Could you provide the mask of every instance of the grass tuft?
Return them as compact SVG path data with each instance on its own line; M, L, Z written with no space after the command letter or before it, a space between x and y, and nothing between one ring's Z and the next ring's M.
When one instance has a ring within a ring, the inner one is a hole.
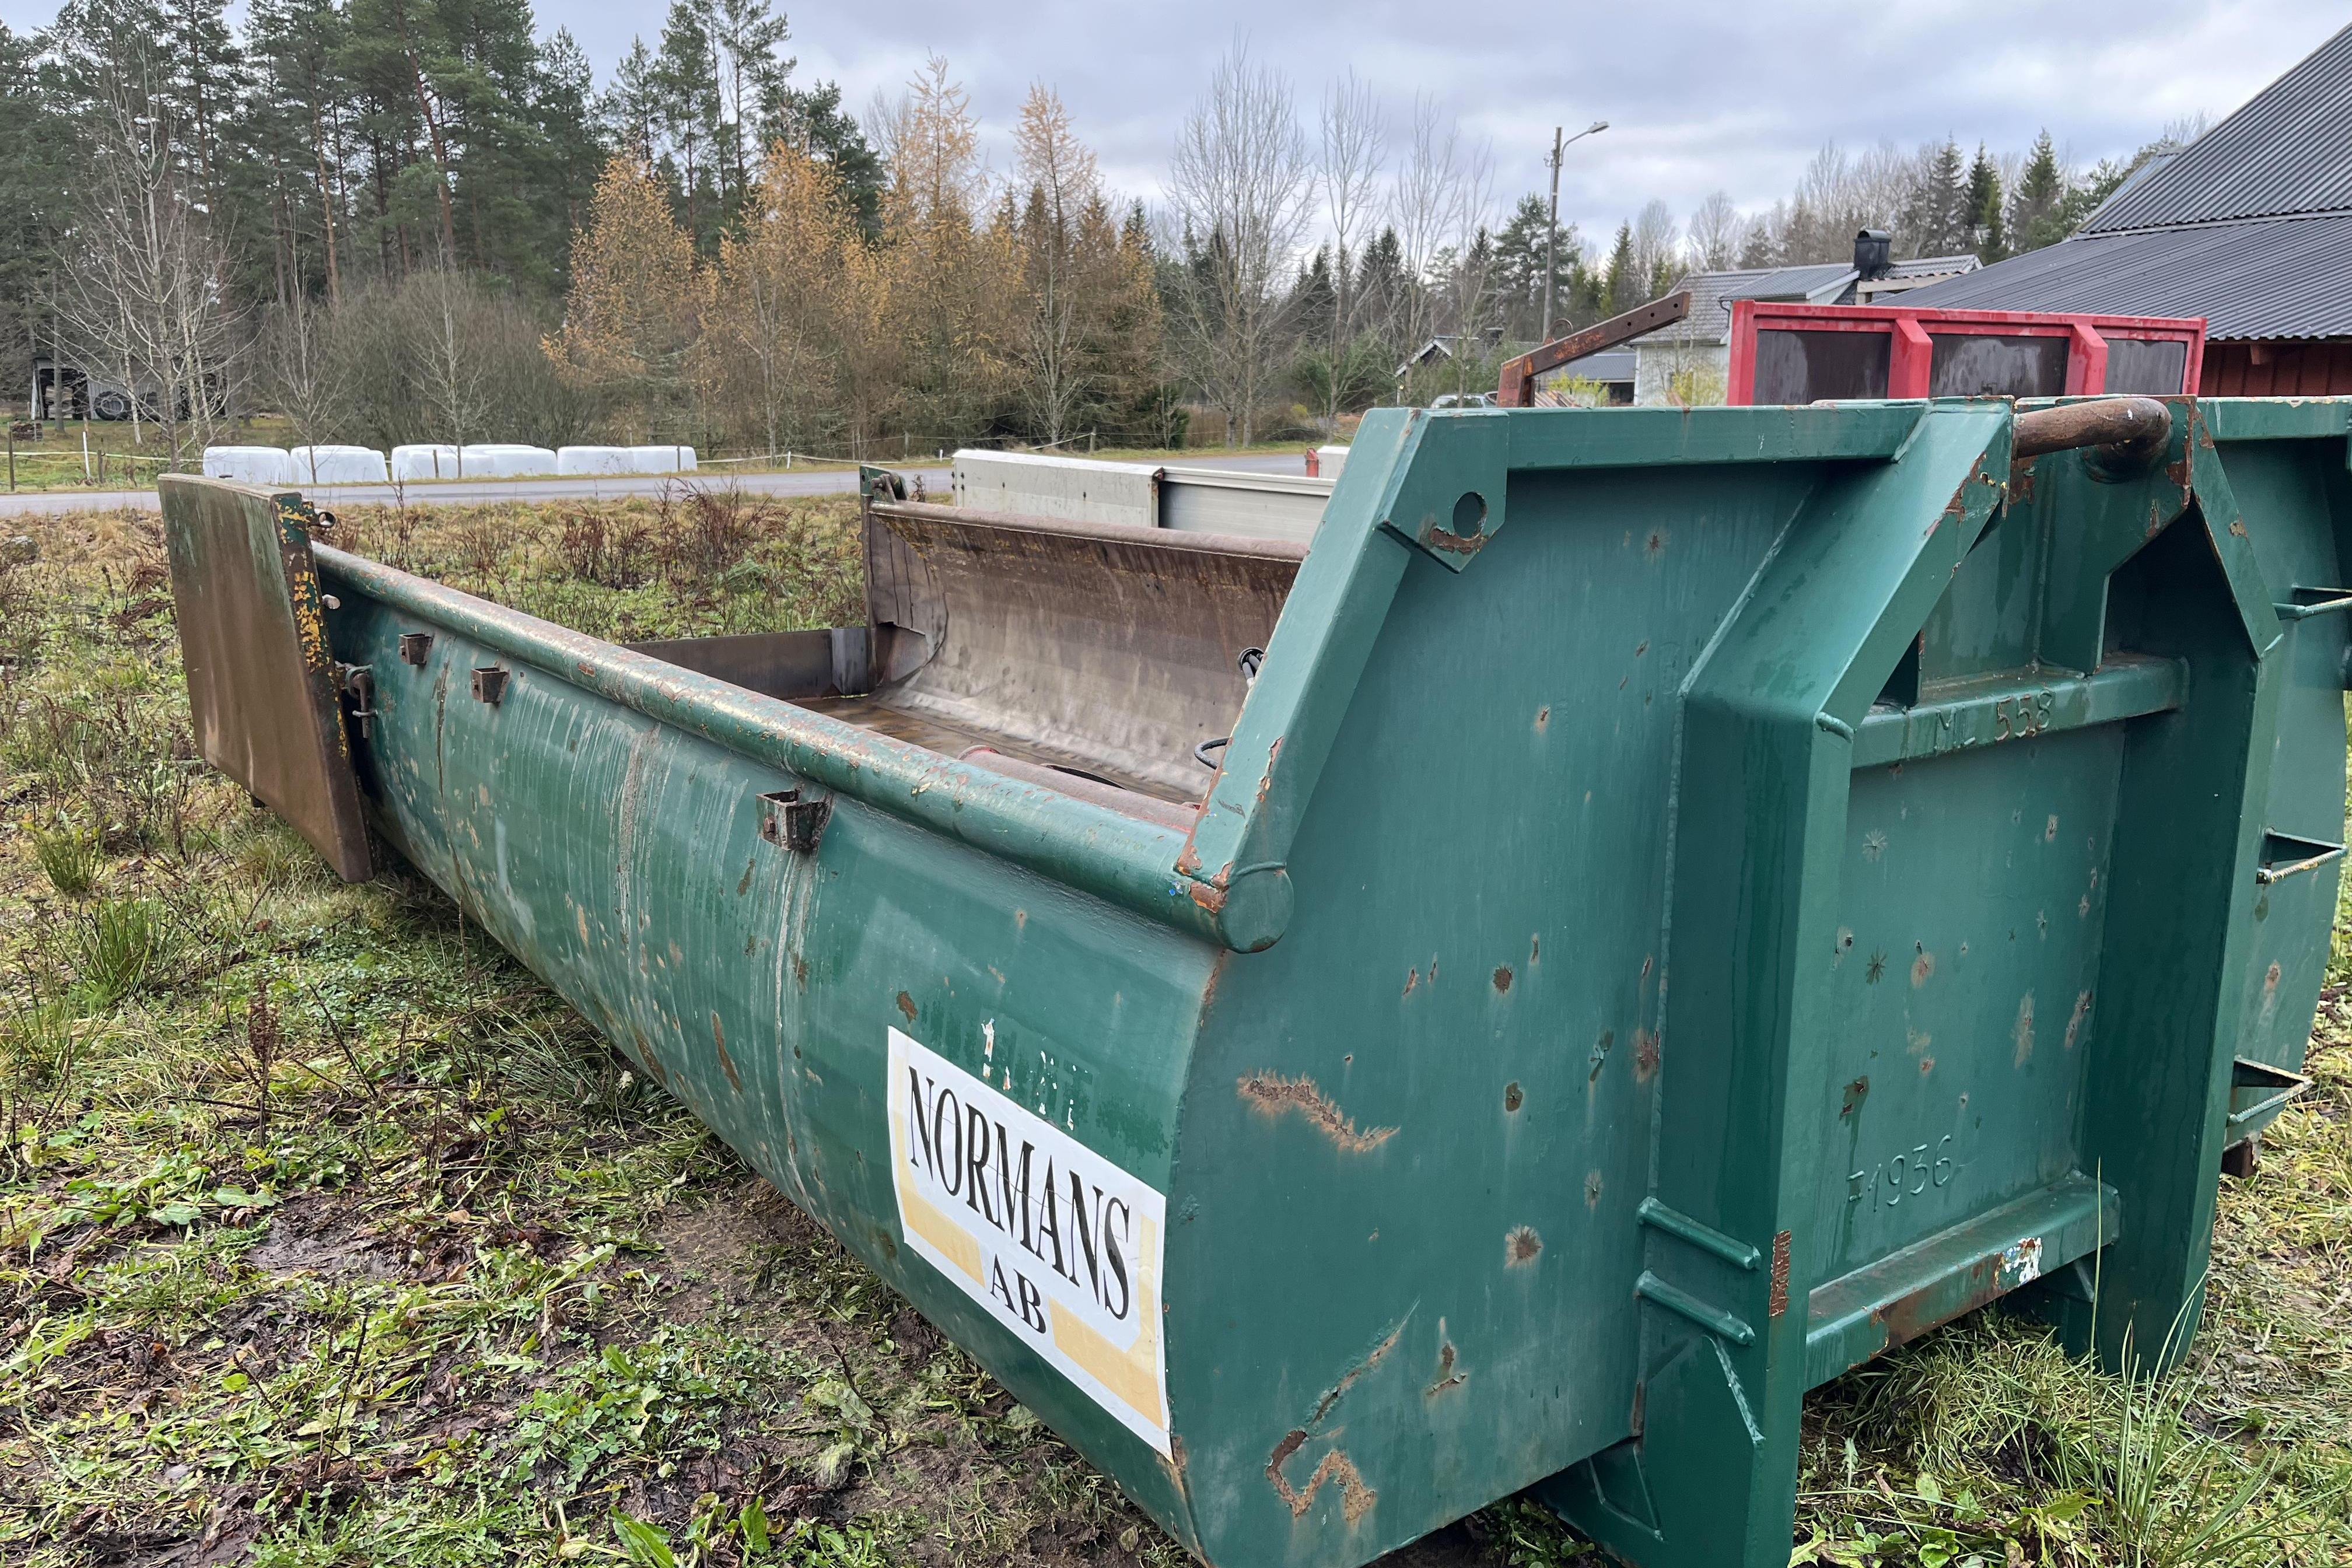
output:
M79 899L89 893L97 881L99 860L96 846L86 835L69 826L52 830L35 829L31 835L36 860L56 891L68 898Z

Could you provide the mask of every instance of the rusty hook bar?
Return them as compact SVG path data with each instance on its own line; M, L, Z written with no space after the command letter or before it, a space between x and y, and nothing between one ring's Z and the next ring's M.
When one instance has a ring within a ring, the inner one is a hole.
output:
M2161 446L2170 433L2171 415L2166 405L2152 396L2121 396L2060 405L2016 416L2013 431L2013 458L2021 460L2054 451L2097 447L2108 458L2120 459L2145 457Z

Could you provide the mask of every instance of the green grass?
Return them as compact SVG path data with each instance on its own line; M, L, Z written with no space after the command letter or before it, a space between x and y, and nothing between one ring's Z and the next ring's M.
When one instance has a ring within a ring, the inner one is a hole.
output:
M0 1561L51 1568L165 1555L273 1564L1137 1563L1186 1561L1118 1492L415 877L400 869L347 888L285 826L195 762L153 522L132 515L45 521L38 561L0 574ZM2310 1093L2276 1123L2259 1181L2223 1184L2206 1321L2183 1372L2159 1384L2097 1375L2021 1318L1982 1312L1856 1371L1807 1402L1797 1561L1930 1568L2352 1562L2344 1485L2352 1434L2352 946L2324 1005ZM352 513L341 542L605 636L826 625L854 607L855 542L845 501L690 516L645 504ZM1496 1505L1424 1552L1423 1563L1598 1563L1598 1557L1531 1502Z

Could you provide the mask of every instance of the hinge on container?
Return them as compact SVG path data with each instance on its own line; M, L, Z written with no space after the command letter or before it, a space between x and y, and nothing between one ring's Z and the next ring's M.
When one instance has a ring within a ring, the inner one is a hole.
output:
M830 801L824 799L803 799L797 789L761 794L760 797L766 808L760 833L764 839L798 853L814 853L830 814Z
M376 711L373 703L374 688L371 666L345 664L339 661L335 666L339 691L351 700L350 715L358 721L362 739L371 737Z

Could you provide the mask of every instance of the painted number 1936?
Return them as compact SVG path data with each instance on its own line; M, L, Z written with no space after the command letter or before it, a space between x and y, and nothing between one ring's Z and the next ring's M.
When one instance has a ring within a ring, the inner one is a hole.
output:
M1948 1133L1932 1145L1923 1143L1869 1167L1850 1173L1848 1202L1854 1205L1867 1198L1873 1209L1897 1206L1907 1197L1916 1197L1949 1183L1958 1169L1949 1151L1955 1138Z

